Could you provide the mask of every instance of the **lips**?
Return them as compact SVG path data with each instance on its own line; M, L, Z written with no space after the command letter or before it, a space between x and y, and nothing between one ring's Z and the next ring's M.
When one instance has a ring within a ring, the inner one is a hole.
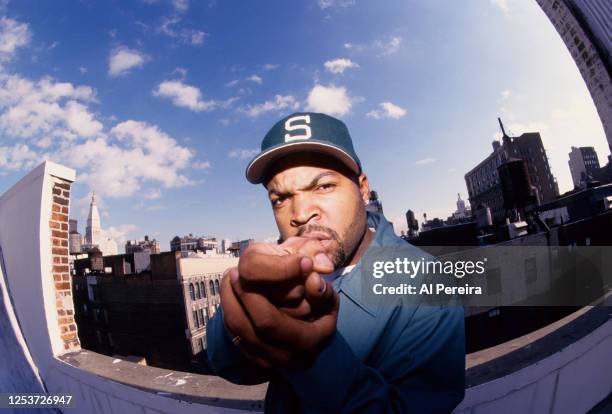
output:
M311 238L317 239L321 241L328 240L332 240L333 238L331 235L325 232L321 231L314 231L303 234L302 237Z

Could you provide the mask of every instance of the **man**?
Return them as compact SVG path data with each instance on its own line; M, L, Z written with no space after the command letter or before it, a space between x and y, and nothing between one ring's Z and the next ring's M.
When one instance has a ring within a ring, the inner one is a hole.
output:
M295 113L283 119L273 126L262 142L261 151L247 167L246 176L251 183L262 183L267 190L281 238L280 245L254 244L241 256L238 267L225 272L221 292L221 307L208 326L208 356L215 373L237 384L252 384L269 381L264 411L274 413L422 413L449 413L464 397L465 354L463 308L427 306L400 296L377 304L363 301L361 274L364 254L370 249L384 247L402 247L414 260L427 255L395 235L391 226L381 214L366 212L369 186L346 126L335 118L320 113Z

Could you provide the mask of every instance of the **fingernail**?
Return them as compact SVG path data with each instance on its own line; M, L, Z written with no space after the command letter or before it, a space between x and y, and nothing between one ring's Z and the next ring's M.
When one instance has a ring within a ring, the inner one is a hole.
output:
M318 253L314 258L314 261L317 266L324 267L329 267L333 268L333 264L332 262L326 254L322 253Z
M325 292L327 285L325 281L321 276L320 279L320 285L319 290L318 290L321 294Z

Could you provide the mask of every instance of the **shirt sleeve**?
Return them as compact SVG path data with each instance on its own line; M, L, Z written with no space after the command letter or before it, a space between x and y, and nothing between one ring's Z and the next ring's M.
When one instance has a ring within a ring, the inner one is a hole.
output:
M395 317L387 328L389 337L382 338L383 348L374 352L377 356L363 364L357 357L341 334L337 331L318 355L311 367L301 370L280 369L281 373L291 384L306 412L333 413L449 413L463 400L465 383L465 349L464 314L462 307L447 307L419 306L408 322L401 316Z
M214 316L209 320L207 328L207 354L209 363L215 375L217 375L233 383L243 385L251 385L265 382L266 372L261 368L257 366L244 356L238 346L233 343L231 338L225 327L223 320L223 309L219 307Z

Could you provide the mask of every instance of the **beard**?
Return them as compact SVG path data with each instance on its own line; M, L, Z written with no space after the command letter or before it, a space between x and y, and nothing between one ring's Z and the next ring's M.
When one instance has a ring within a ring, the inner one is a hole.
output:
M323 232L328 235L330 239L336 241L336 247L326 253L330 254L334 269L336 269L343 266L347 259L345 245L338 233L334 230L328 227L315 224L307 224L299 229L297 236L302 237L312 232Z

